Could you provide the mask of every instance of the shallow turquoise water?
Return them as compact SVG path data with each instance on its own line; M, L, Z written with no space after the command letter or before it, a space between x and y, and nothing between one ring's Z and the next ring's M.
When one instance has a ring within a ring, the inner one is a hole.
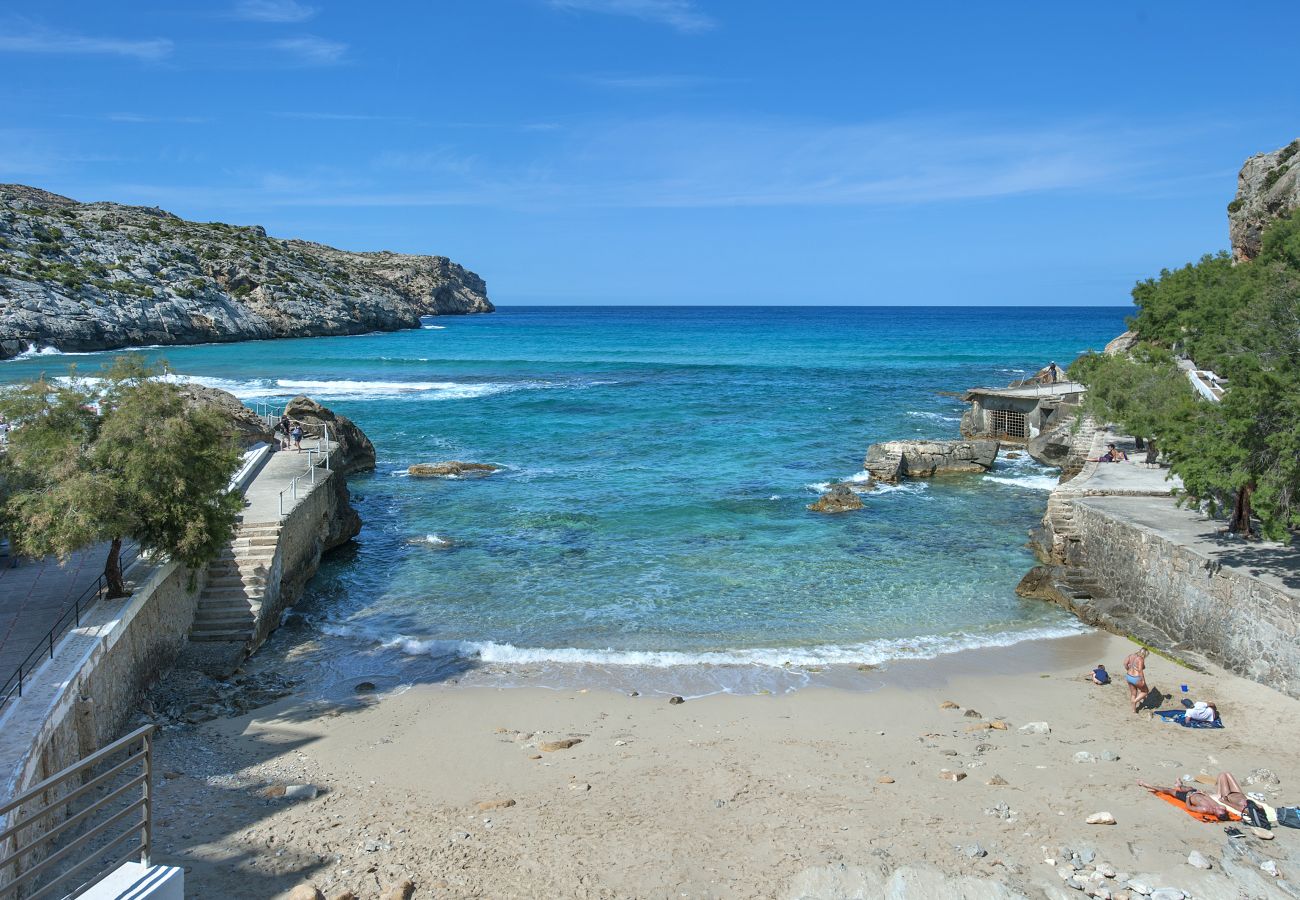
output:
M178 348L161 351L179 372L231 390L249 402L306 392L360 423L379 449L379 470L351 482L365 525L357 547L324 565L301 607L344 654L383 647L433 664L469 658L511 669L586 664L592 671L702 663L782 664L867 663L1070 632L1077 625L1052 606L1017 599L1012 588L1033 560L1024 545L1054 479L1026 460L1002 461L991 476L961 477L867 494L863 512L828 517L806 511L820 484L858 474L868 443L894 437L955 437L962 405L939 392L997 383L1103 343L1123 329L1123 309L803 308L520 308L478 317L437 319L437 327L393 334ZM415 480L402 475L410 463L448 459L493 462L507 470L484 480ZM99 362L90 357L38 356L1 365L0 378Z

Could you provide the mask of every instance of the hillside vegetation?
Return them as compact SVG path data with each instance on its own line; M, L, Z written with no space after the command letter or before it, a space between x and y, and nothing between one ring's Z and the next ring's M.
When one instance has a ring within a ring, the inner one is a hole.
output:
M1199 261L1138 283L1132 293L1138 311L1129 324L1141 340L1128 356L1084 355L1071 366L1070 374L1090 387L1087 403L1094 414L1134 434L1154 437L1192 500L1231 510L1229 528L1241 534L1254 534L1253 512L1268 537L1287 540L1300 523L1300 210L1272 223L1262 234L1259 252L1252 261L1235 264L1227 253L1207 255ZM1199 398L1175 362L1181 355L1227 379L1228 388L1220 404Z

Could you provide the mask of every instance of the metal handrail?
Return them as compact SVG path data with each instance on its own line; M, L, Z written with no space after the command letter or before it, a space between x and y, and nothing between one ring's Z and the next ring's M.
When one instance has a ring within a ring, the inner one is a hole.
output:
M102 573L72 603L0 687L0 708L14 696L21 697L25 680L44 658L53 659L56 645L66 632L81 625L81 617L107 590L107 577ZM139 556L139 544L129 544L121 552L119 562L123 575Z
M12 892L66 861L73 864L48 880L29 896L38 897L51 893L56 886L98 861L100 868L65 896L76 894L138 852L141 864L149 867L153 840L153 725L146 725L115 741L35 785L0 807L0 821L11 813L22 815L25 804L36 803L39 807L0 832L0 847L12 841L14 849L0 859L0 872L21 866L22 860L45 848L53 851L2 886ZM67 811L71 802L106 784L137 764L142 766L140 772L26 843L20 843L20 833L51 814ZM60 847L51 847L59 836L90 822L96 814L104 812L139 788L140 797ZM46 793L74 779L122 751L125 759L71 791L48 798ZM138 835L140 844L111 858L105 865L105 854ZM126 821L135 811L141 814L138 821ZM107 842L95 846L96 838L104 838ZM113 830L126 822L125 830Z
M331 471L330 459L333 452L330 447L329 430L327 423L320 423L322 432L317 441L317 448L307 448L308 460L307 470L290 480L289 486L279 492L278 501L279 515L283 518L286 514L285 495L289 494L292 500L298 500L298 482L304 478L309 478L311 485L315 484L315 474L318 467L314 457L318 454L323 458L324 467L326 471Z

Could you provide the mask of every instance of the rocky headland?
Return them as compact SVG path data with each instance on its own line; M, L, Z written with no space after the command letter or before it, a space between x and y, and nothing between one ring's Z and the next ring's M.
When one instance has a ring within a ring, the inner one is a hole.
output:
M1300 207L1300 138L1277 150L1253 156L1246 161L1239 173L1236 197L1227 205L1233 258L1239 262L1252 260L1260 253L1263 230L1275 220Z
M46 345L63 351L87 351L156 344L167 345L366 333L419 327L421 316L493 312L483 279L445 257L377 252L350 252L310 242L269 237L261 227L187 221L160 209L104 202L82 203L34 187L0 184L0 359Z

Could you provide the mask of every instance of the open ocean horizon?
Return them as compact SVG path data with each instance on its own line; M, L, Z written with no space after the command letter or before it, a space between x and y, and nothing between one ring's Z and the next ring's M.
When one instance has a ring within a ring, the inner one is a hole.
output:
M821 667L880 663L1073 634L1083 627L1056 606L1017 598L1013 587L1034 561L1025 544L1056 476L1027 458L1000 459L991 473L888 486L864 495L864 510L829 517L805 509L830 482L859 478L868 444L896 438L956 438L963 405L955 394L973 386L1002 385L1054 361L1062 365L1122 332L1127 307L556 307L528 306L473 317L437 317L419 331L146 349L185 377L230 391L247 403L278 402L303 392L356 421L378 448L378 469L349 480L364 527L355 545L327 559L296 608L327 650L320 664L335 672L435 678L473 668L503 682L623 683L628 670L692 670L692 682L726 690L783 689L807 683ZM109 353L65 355L41 351L0 365L2 380L64 374L71 363L87 374ZM451 459L499 464L503 471L480 479L414 479L404 474L410 464ZM294 638L287 628L267 652Z

